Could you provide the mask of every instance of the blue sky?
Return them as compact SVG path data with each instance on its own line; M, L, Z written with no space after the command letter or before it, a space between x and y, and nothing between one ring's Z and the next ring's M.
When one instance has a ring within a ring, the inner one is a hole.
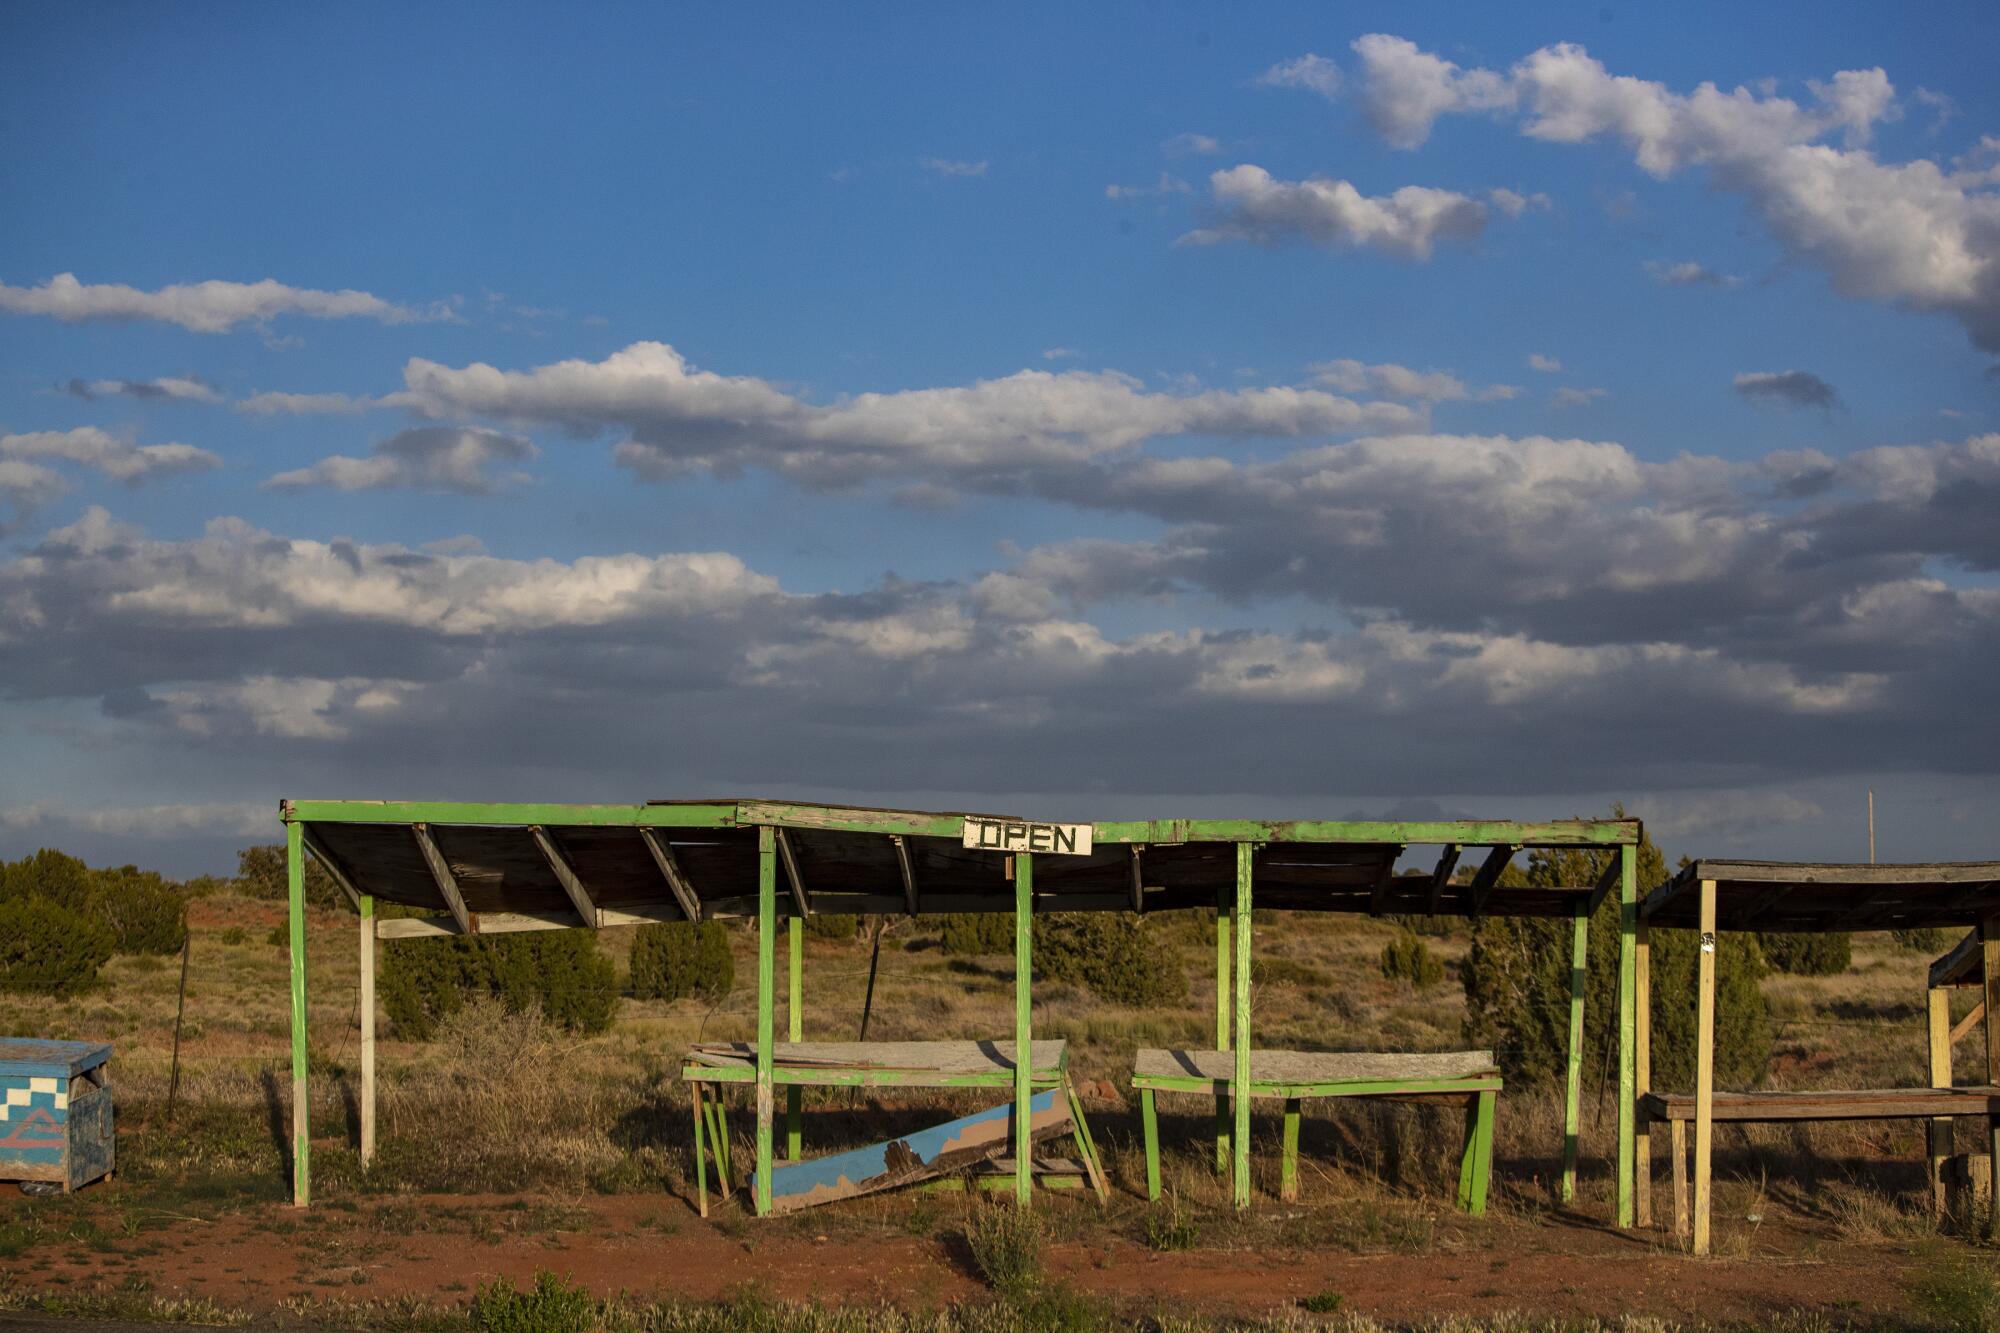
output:
M1080 812L1585 812L1625 798L1679 849L1845 856L1869 784L1910 856L1991 854L2000 499L2000 122L1990 6L1930 6L1920 24L1880 7L1172 8L1007 11L162 7L10 7L0 27L0 739L0 854L48 843L185 870L223 867L282 795L623 798L739 790Z

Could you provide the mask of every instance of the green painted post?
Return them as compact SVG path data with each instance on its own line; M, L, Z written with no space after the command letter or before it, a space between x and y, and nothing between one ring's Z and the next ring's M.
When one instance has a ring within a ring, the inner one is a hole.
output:
M1226 1053L1232 1048L1231 975L1231 906L1226 893L1218 890L1216 932L1217 945L1216 964L1217 983L1216 1004L1216 1049ZM1216 1094L1216 1115L1215 1171L1219 1175L1229 1171L1230 1122L1231 1108L1226 1095Z
M802 1040L802 1001L803 923L796 915L788 919L788 1040L795 1043ZM796 1084L787 1088L787 1159L796 1163L801 1159L802 1145L801 1109L803 1089Z
M1569 1035L1565 1112L1565 1132L1561 1200L1566 1203L1574 1199L1579 1150L1580 1110L1584 1024L1585 985L1587 973L1588 903L1580 902L1574 910Z
M310 1198L306 943L304 908L304 858L301 823L286 821L291 1001L292 1068L293 1206L307 1208Z
M1616 1218L1618 1227L1632 1228L1635 1218L1634 1184L1636 1173L1635 1113L1636 1109L1636 935L1638 912L1635 845L1621 845L1621 926L1619 960L1619 1091L1616 1178Z
M1141 1089L1141 1102L1143 1129L1145 1144L1148 1199L1155 1201L1160 1197L1161 1187L1157 1118L1154 1089L1149 1088Z
M1297 1179L1297 1162L1302 1102L1298 1097L1287 1098L1284 1107L1283 1142L1280 1197L1286 1201L1296 1201L1298 1192Z
M769 1213L771 1206L771 1172L773 1167L775 954L776 916L776 847L773 827L759 826L758 1012L757 1019L756 1084L757 1123L755 1211L761 1216Z
M1016 1005L1015 1028L1016 1064L1014 1078L1015 1162L1015 1189L1018 1205L1025 1207L1031 1202L1033 1182L1033 1146L1031 1116L1032 1078L1032 928L1033 854L1021 853L1015 856L1016 974Z
M1234 1065L1231 1090L1234 1107L1233 1162L1234 1201L1239 1210L1250 1203L1250 1168L1249 1163L1251 1031L1250 1020L1252 873L1253 843L1236 844L1236 892L1234 908Z

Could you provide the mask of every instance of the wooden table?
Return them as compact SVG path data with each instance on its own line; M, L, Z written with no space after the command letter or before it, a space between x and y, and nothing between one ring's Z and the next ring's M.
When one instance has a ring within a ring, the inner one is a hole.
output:
M1464 1103L1467 1113L1457 1203L1475 1217L1483 1213L1488 1190L1495 1105L1503 1082L1490 1051L1425 1054L1300 1052L1256 1049L1250 1055L1250 1096L1284 1098L1284 1129L1280 1195L1288 1201L1297 1198L1297 1146L1302 1100L1319 1097L1360 1097L1399 1101ZM1160 1092L1208 1093L1226 1099L1235 1065L1232 1051L1148 1049L1137 1052L1132 1083L1141 1095L1146 1148L1148 1197L1156 1200L1161 1192L1155 1093Z
M1713 1093L1711 1115L1715 1122L1762 1123L1906 1119L1917 1120L1969 1116L1983 1117L1991 1125L2000 1125L2000 1086L1989 1086L1847 1090L1769 1090ZM1674 1235L1686 1238L1691 1231L1685 1127L1697 1116L1697 1095L1650 1092L1639 1098L1638 1111L1642 1137L1653 1120L1669 1121L1671 1133L1670 1153L1674 1200ZM1638 1168L1650 1177L1651 1161L1641 1161Z
M1012 1092L1015 1073L1013 1041L934 1041L928 1042L779 1042L773 1046L773 1083L780 1086L986 1088ZM703 1216L707 1209L706 1166L711 1157L724 1198L731 1192L726 1118L719 1094L722 1085L756 1083L756 1047L749 1042L699 1044L689 1049L680 1072L692 1092L698 1201ZM1084 1178L1101 1198L1107 1194L1101 1162L1068 1072L1066 1042L1036 1039L1032 1046L1031 1090L1052 1090L1065 1101ZM1051 1164L1036 1162L1038 1172ZM705 1098L704 1085L713 1086Z

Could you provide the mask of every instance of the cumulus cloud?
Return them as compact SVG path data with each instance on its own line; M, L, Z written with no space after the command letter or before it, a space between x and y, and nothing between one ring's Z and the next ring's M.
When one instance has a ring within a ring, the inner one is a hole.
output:
M66 830L127 837L164 838L206 835L241 838L270 836L276 823L272 806L243 803L190 803L124 807L70 808L39 802L0 808L0 828L15 830Z
M161 377L144 381L109 379L84 380L79 378L71 378L63 387L70 395L89 401L106 397L121 396L144 400L184 401L211 404L222 402L225 396L212 385L196 377Z
M1584 406L1607 396L1609 390L1599 387L1564 387L1556 389L1551 398L1551 403L1558 408Z
M260 324L287 313L317 319L366 318L389 324L452 318L448 307L440 305L421 310L393 303L361 290L328 291L293 287L270 279L251 283L217 280L169 285L150 292L124 284L84 284L71 273L61 273L37 287L14 287L0 282L0 311L53 317L64 322L107 321L156 321L174 324L194 332L222 334L245 322Z
M1518 387L1501 384L1470 386L1450 373L1436 370L1418 371L1394 364L1367 365L1357 360L1341 359L1312 364L1308 368L1313 383L1347 393L1367 393L1393 399L1435 402L1465 400L1491 401L1512 399L1520 394Z
M1439 242L1470 243L1482 233L1490 216L1486 205L1455 191L1406 185L1385 196L1366 196L1345 180L1318 177L1296 182L1277 179L1262 167L1246 164L1212 173L1209 186L1218 217L1213 224L1184 234L1182 244L1209 245L1236 241L1269 244L1298 240L1336 249L1371 250L1409 261L1427 261Z
M261 392L242 399L234 405L237 411L256 416L352 414L368 410L378 404L368 397L334 393Z
M1527 359L1527 365L1532 370L1544 373L1559 373L1564 369L1563 364L1558 358L1539 353L1531 353Z
M1019 489L1023 478L1130 451L1151 438L1180 435L1288 438L1406 428L1418 419L1409 407L1393 403L1363 403L1320 390L1274 386L1178 393L1150 392L1132 378L1112 372L1026 370L966 386L859 394L825 405L813 404L765 380L697 369L666 343L637 343L598 362L571 360L517 372L478 363L458 369L416 357L405 366L405 389L382 400L436 418L474 417L557 428L583 437L611 428L630 433L614 452L619 462L650 478L763 466L815 487L849 486L879 477Z
M1945 167L1932 159L1883 162L1869 148L1874 128L1901 115L1894 88L1883 69L1849 70L1809 84L1805 102L1741 87L1728 91L1706 82L1683 94L1656 82L1612 73L1581 46L1565 43L1540 48L1506 71L1464 70L1399 38L1376 34L1354 43L1363 65L1361 101L1371 121L1390 145L1411 149L1425 142L1439 116L1483 112L1515 118L1523 135L1553 143L1620 142L1643 171L1662 179L1700 168L1715 188L1741 197L1792 259L1820 268L1842 295L1950 315L1986 351L2000 351L2000 176L1978 153Z
M1167 172L1161 172L1156 181L1148 185L1128 185L1112 184L1105 187L1105 197L1112 200L1167 196L1191 193L1191 187L1186 181Z
M1223 145L1216 136L1187 132L1172 137L1162 142L1161 151L1169 157L1200 155L1215 155L1223 152Z
M1774 372L1748 372L1736 374L1732 383L1733 390L1747 401L1785 407L1805 407L1830 410L1840 405L1839 396L1833 386L1815 374L1800 369Z
M1330 100L1337 98L1342 80L1338 65L1333 61L1315 54L1310 53L1272 65L1260 74L1256 81L1260 86L1304 89Z
M1695 261L1672 262L1660 260L1647 260L1642 267L1660 285L1686 287L1732 287L1740 284L1740 277L1715 271Z
M157 476L219 467L221 460L210 452L180 442L141 446L97 427L82 427L69 430L0 435L0 458L30 461L62 461L84 466L116 481L137 484Z
M403 431L375 443L368 458L332 455L307 468L275 474L265 484L267 489L294 490L321 486L343 491L410 489L446 491L477 495L489 494L500 486L525 481L527 476L507 466L536 457L536 447L525 438L482 429L455 427L423 427Z

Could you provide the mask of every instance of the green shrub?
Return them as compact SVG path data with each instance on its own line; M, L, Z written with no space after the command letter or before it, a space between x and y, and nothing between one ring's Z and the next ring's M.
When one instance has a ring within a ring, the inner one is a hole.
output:
M405 941L383 951L379 985L384 1009L401 1034L413 1040L431 1040L439 1022L458 1010L470 995L483 993L499 997L514 1014L536 1007L548 1020L576 1032L593 1033L607 1029L617 1002L614 965L597 948L592 931L554 930L490 936L436 938Z
M1835 975L1847 970L1851 962L1851 936L1846 933L1823 932L1805 933L1760 933L1756 937L1765 960L1773 969L1790 974L1814 976Z
M967 1247L975 1269L996 1292L1013 1301L1030 1294L1042 1281L1043 1232L1037 1217L1029 1211L1004 1204L981 1209L966 1231Z
M1185 1000L1187 981L1173 952L1147 936L1143 919L1125 914L1095 913L1061 913L1035 919L1032 962L1036 975L1084 985L1104 999L1133 1007Z
M1935 957L1952 948L1963 936L1961 932L1939 927L1920 927L1890 932L1891 938L1898 947Z
M40 897L74 912L90 911L95 886L93 874L83 861L50 848L44 848L16 862L0 864L0 900L27 897Z
M1430 952L1424 941L1410 930L1401 930L1384 948L1380 956L1380 966L1383 976L1392 981L1407 980L1416 989L1425 989L1443 979L1443 966Z
M94 902L113 933L115 951L120 954L169 954L179 951L186 936L186 902L179 890L156 873L130 866L96 872L97 886Z
M1310 1313L1331 1315L1339 1311L1344 1304L1344 1295L1331 1288L1324 1288L1318 1292L1300 1299L1300 1306Z
M938 918L942 951L948 955L981 956L1014 953L1016 920L1011 913L965 913L944 915Z
M599 1327L596 1301L581 1287L572 1288L547 1269L537 1272L533 1289L519 1292L505 1276L477 1289L471 1303L472 1324L483 1333L590 1333Z
M850 941L858 937L861 917L851 914L818 914L805 918L805 932L809 937Z
M1154 1207L1147 1212L1145 1232L1146 1243L1150 1249L1162 1252L1182 1252L1194 1249L1199 1242L1200 1226L1192 1211L1184 1208L1177 1192L1170 1196L1167 1208Z
M1474 925L1471 948L1458 973L1466 998L1465 1036L1473 1044L1493 1048L1509 1080L1525 1084L1553 1084L1566 1070L1573 945L1572 920L1488 917ZM1764 1075L1771 1047L1771 1026L1760 986L1766 967L1754 936L1731 932L1719 936L1715 1025L1717 1083L1722 1088L1753 1086ZM1683 1091L1694 1086L1697 949L1694 931L1654 928L1650 931L1651 1053L1652 1087ZM1617 992L1620 902L1612 893L1590 920L1585 985L1584 1082L1593 1087L1604 1077L1603 1059L1616 1059ZM1546 848L1530 853L1527 869L1509 865L1501 882L1508 885L1573 886L1595 884L1613 852ZM1638 847L1636 878L1641 893L1667 880L1665 858L1649 839Z
M274 947L288 948L290 940L288 922L280 921L267 932L265 938L267 944Z
M220 942L226 946L238 946L244 943L247 937L244 929L240 926L233 925L221 931Z
M655 923L639 927L633 939L630 965L632 992L637 998L675 1000L694 996L711 1003L728 994L733 984L734 966L725 926L713 921L696 925L686 922Z
M1469 924L1465 918L1447 915L1393 914L1383 918L1387 923L1417 935L1438 938L1457 936L1467 932Z
M289 898L286 846L281 842L240 849L235 888L240 895L253 898L284 900ZM345 900L332 877L317 859L305 854L304 895L308 906L337 907Z
M99 969L111 958L115 946L110 929L94 917L71 910L47 898L23 896L0 901L0 990L18 990L50 995L67 995L86 990L96 983Z

